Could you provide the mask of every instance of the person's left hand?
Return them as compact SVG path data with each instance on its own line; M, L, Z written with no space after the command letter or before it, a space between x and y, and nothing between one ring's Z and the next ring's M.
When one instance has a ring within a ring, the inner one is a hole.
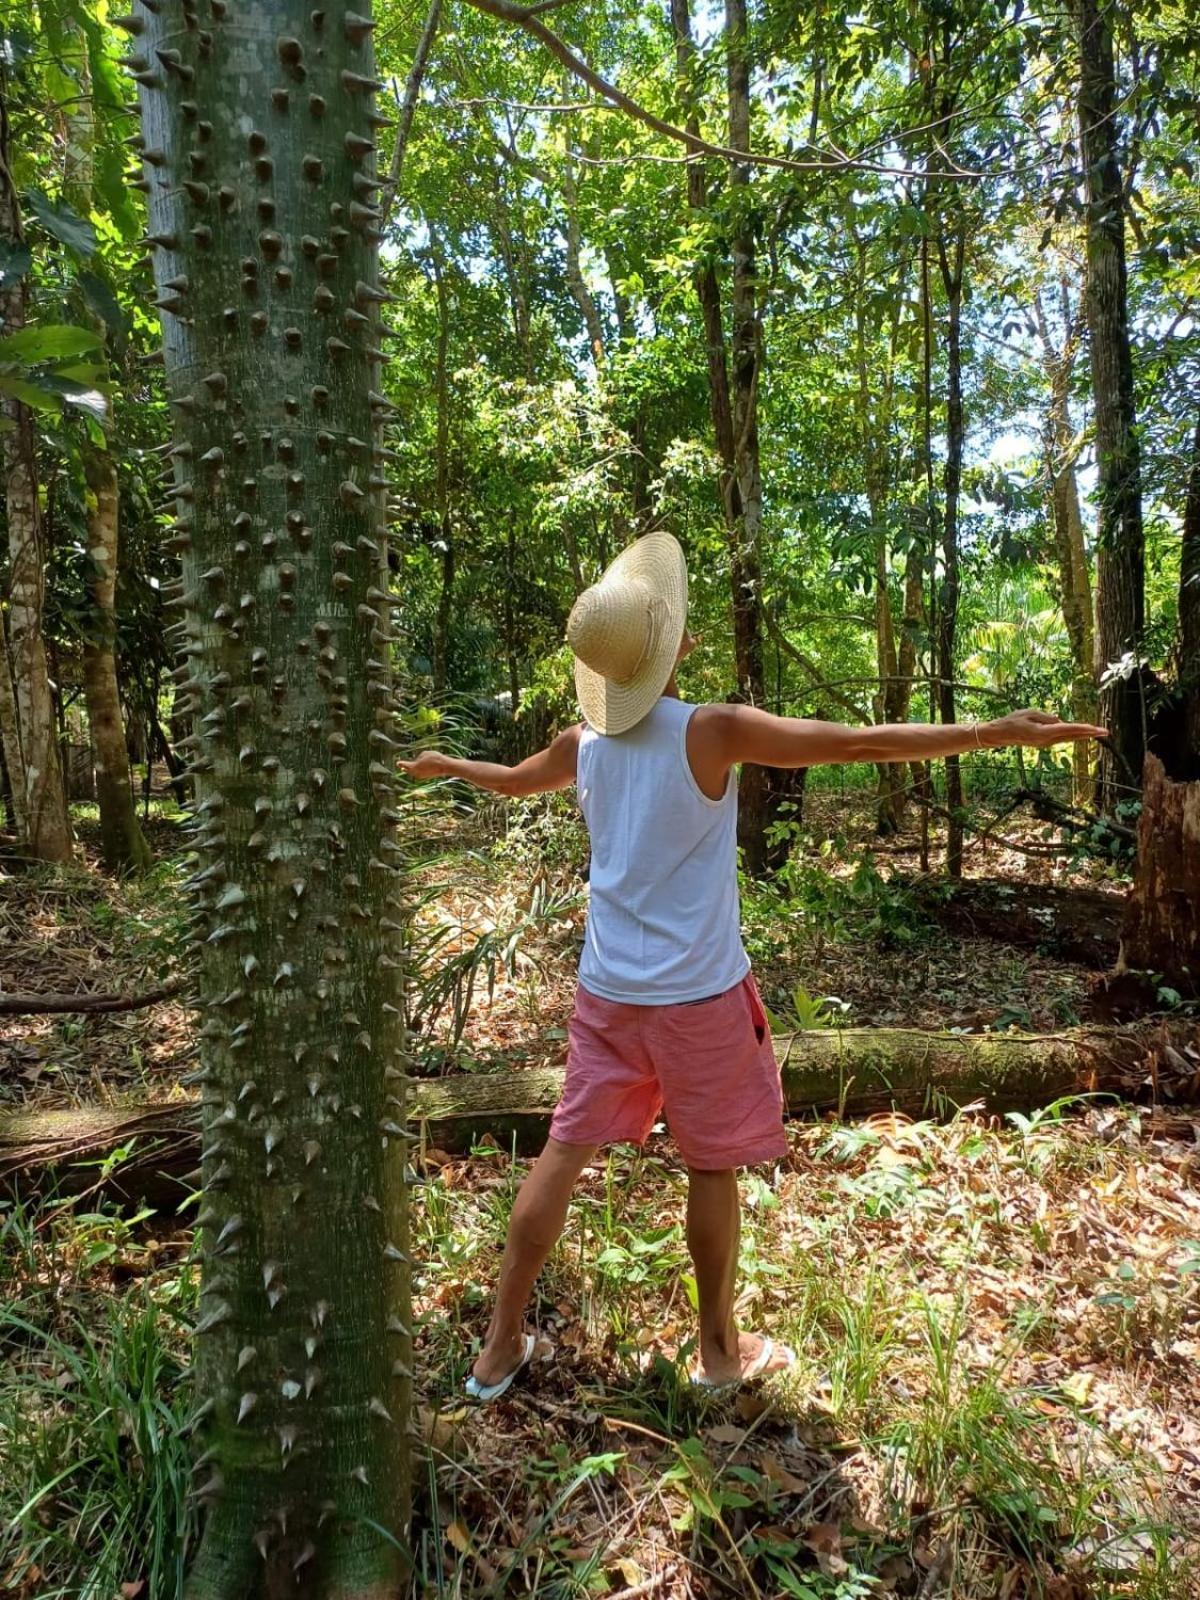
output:
M1049 713L1031 708L1017 711L977 726L983 742L997 747L1017 745L1039 748L1085 740L1108 738L1108 731L1101 726L1087 723L1068 723Z

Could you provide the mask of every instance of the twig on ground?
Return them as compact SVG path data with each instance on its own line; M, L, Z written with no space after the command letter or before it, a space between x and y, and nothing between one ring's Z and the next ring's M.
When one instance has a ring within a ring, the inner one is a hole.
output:
M162 988L139 995L103 994L65 994L57 993L35 994L0 994L0 1015L86 1014L125 1012L147 1008L182 992L186 986L186 980L181 979Z
M638 1583L623 1589L609 1596L609 1600L641 1600L641 1597L652 1594L670 1578L674 1576L677 1569L673 1564L669 1564L654 1574Z

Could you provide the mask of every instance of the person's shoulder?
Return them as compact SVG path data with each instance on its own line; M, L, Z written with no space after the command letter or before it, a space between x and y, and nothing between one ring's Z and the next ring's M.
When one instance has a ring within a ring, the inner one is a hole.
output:
M738 714L744 707L726 702L706 702L695 705L690 721L690 730L694 737L704 742L723 743L737 726Z

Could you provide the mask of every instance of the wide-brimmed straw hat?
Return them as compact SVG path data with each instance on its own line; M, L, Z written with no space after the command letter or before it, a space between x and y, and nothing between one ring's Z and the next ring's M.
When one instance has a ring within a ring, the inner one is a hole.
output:
M649 533L622 552L597 582L578 597L567 621L567 639L575 655L575 680L579 702L588 724L600 734L619 734L635 726L660 698L676 663L687 615L687 571L683 551L674 536L664 532Z

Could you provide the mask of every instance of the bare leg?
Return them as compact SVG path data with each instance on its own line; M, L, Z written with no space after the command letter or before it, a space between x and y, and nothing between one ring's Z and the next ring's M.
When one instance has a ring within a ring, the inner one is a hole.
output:
M570 1197L581 1170L595 1154L596 1146L567 1145L551 1138L521 1187L513 1207L492 1316L482 1350L473 1367L474 1376L483 1384L497 1383L517 1366L523 1352L524 1314L534 1284L565 1223Z
M733 1310L740 1231L740 1204L736 1170L705 1171L689 1168L687 1239L695 1270L699 1305L700 1373L717 1384L737 1380L760 1353L764 1342L761 1335L739 1334ZM787 1365L790 1353L782 1350L767 1363L765 1371L775 1371Z

